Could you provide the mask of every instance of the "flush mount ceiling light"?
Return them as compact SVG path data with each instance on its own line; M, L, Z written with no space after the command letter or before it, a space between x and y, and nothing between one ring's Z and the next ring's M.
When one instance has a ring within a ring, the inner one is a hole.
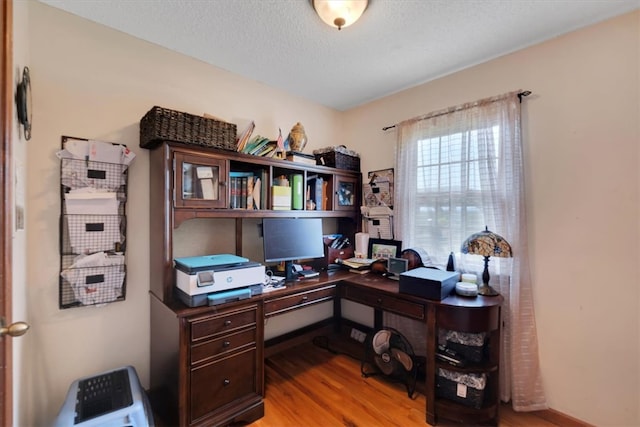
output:
M358 20L368 6L368 0L312 0L313 7L318 15L325 23L339 29L349 26Z

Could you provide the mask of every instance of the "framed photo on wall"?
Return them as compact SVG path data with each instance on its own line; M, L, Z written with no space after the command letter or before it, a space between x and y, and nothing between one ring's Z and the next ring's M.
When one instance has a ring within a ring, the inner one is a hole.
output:
M396 258L400 257L402 242L397 240L381 239L370 238L368 245L368 258L377 259L383 258L382 259Z

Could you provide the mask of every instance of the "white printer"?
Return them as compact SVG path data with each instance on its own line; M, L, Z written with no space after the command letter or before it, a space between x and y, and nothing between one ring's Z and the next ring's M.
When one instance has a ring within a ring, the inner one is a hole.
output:
M253 262L246 258L230 254L215 254L202 256L175 258L176 280L178 297L186 304L192 306L208 305L208 295L213 293L262 284L265 280L265 266L259 263Z

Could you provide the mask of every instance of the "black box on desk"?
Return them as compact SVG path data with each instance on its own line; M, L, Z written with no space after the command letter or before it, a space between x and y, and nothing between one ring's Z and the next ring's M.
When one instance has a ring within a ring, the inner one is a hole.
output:
M455 272L446 271L425 267L419 267L414 269L401 273L399 277L399 291L429 299L438 300L444 299L451 293L459 279L459 273Z

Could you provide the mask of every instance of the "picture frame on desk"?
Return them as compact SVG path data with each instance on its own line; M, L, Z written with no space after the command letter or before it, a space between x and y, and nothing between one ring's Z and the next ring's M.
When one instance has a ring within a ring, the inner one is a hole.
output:
M367 257L374 259L382 258L386 259L391 258L397 258L400 256L402 244L402 241L389 239L384 239L370 238L368 245L368 253Z

